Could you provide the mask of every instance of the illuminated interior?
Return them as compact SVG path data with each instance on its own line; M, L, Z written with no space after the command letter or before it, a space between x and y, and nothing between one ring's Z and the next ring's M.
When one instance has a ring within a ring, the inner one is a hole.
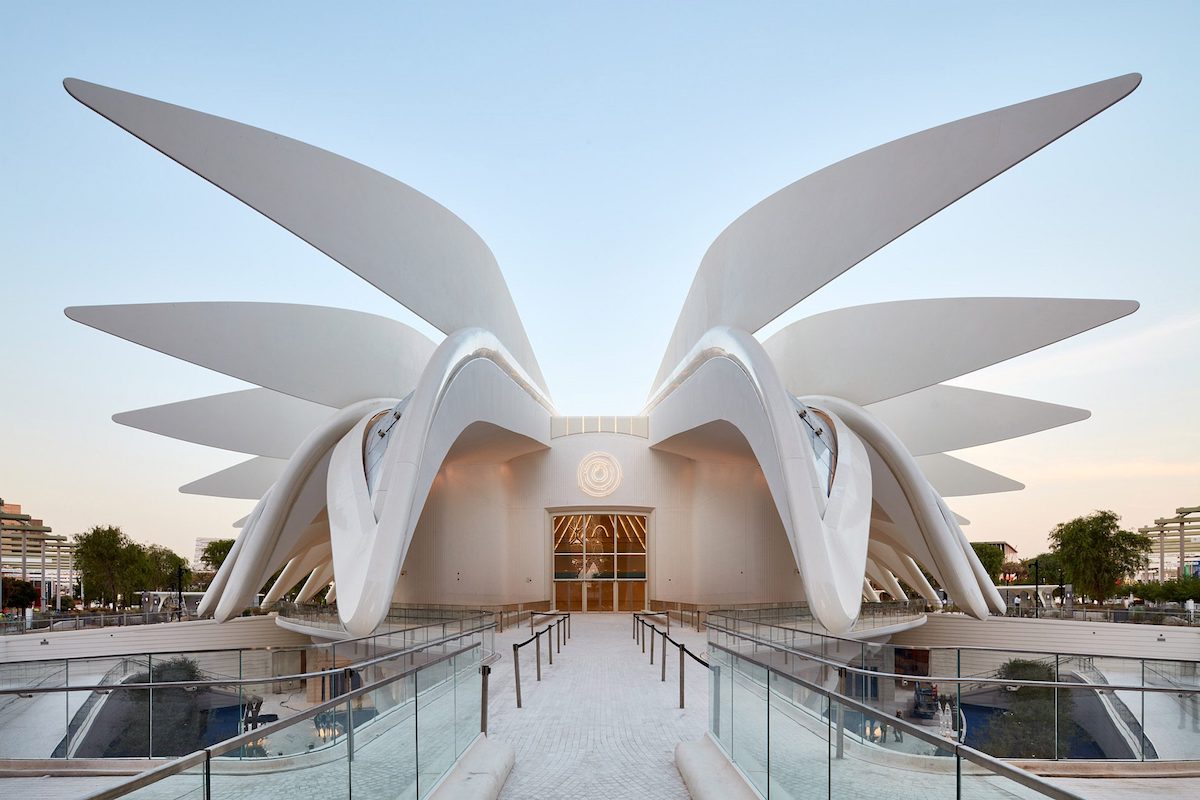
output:
M556 608L562 611L635 611L645 608L646 593L648 529L646 515L637 514L594 514L556 515L553 519L552 547Z

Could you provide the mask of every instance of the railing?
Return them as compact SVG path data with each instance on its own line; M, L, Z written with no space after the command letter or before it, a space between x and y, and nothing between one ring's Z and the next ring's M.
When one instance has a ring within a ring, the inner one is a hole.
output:
M487 666L481 664L482 642L478 632L467 632L439 644L445 651L420 665L405 668L308 709L287 720L269 724L185 756L109 788L88 795L87 800L176 797L201 798L276 796L337 798L364 797L426 797L486 728ZM408 653L397 653L354 665L360 671L396 662ZM310 728L319 734L316 745L307 734Z
M793 602L738 605L734 607L710 605L704 606L691 604L656 601L652 604L654 609L653 613L675 618L681 626L689 626L698 631L703 630L706 614L711 613L755 620L786 619L793 625L815 632L824 632L824 628L815 620L806 604ZM912 599L905 601L870 603L864 602L853 630L858 631L886 627L915 620L927 613L928 605L924 599Z
M345 689L340 678L319 678L333 670L398 654L406 655L409 666L419 666L420 653L431 646L467 634L478 634L484 655L494 652L494 623L489 613L352 639L295 647L245 648L50 660L0 664L0 726L7 734L0 738L0 758L97 757L175 757L222 736L248 731L262 721L293 716ZM153 734L155 727L179 723L172 711L172 697L158 692L171 677L182 678L196 689L203 688L211 708L202 719L184 720L187 735L165 738ZM354 678L360 682L382 676L376 666L374 672ZM139 691L133 680L156 687ZM216 682L198 681L202 675L218 676ZM113 697L124 698L110 705Z
M802 631L783 626L723 616L714 612L708 619L710 643L737 649L745 659L821 682L840 685L846 695L873 708L873 720L925 719L924 726L949 730L961 742L1000 758L1144 760L1200 760L1200 663L976 648L925 648L875 644Z
M0 634L6 635L81 630L95 628L156 624L176 621L179 616L176 612L146 612L94 613L35 613L28 622L25 617L7 618L0 620Z
M668 642L678 648L679 709L685 708L685 656L689 656L707 670L708 662L702 657L691 651L684 643L677 641L669 636L669 616L667 617L668 625L667 630L660 630L652 623L645 621L646 616L660 616L657 614L633 613L633 639L641 645L643 653L647 652L645 642L648 634L650 641L650 665L654 664L655 637L661 636L662 641L660 663L661 661L661 681L666 682L667 660L666 650Z
M551 630L555 630L557 639L548 645L549 663L553 666L553 658L556 651L560 652L565 639L569 641L571 632L570 625L571 614L567 613L550 615L538 614L542 616L557 616L556 620L539 631L533 632L533 615L530 620L532 634L530 638L512 645L516 704L517 708L523 708L522 699L520 669L520 649L533 642L535 649L536 679L539 683L542 679L541 646L541 638L544 634L549 637Z
M1131 604L1128 608L1090 608L1084 605L1077 605L1073 608L1065 610L1059 607L1034 609L1030 608L1008 609L1006 616L1014 616L1047 619L1060 619L1080 621L1158 625L1177 627L1200 627L1200 615L1182 608L1175 610L1153 609Z
M1063 800L1078 800L1078 796L1023 770L904 720L889 718L883 724L883 737L907 748L883 749L873 734L868 738L854 732L859 719L878 718L879 710L835 691L818 682L747 658L744 654L710 640L710 734L761 796L768 798L885 796L935 798L996 797L1028 798L1031 794Z

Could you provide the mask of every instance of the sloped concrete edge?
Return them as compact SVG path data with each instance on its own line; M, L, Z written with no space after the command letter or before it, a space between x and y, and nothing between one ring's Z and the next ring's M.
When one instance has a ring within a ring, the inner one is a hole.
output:
M707 732L701 739L678 744L675 749L675 764L693 800L762 800L758 794L734 766Z
M515 752L510 745L480 735L429 796L430 800L495 800L499 795L515 762Z

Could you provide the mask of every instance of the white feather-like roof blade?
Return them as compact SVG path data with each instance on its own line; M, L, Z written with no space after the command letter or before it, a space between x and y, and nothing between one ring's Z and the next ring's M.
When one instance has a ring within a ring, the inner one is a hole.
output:
M266 389L257 388L208 396L115 414L112 419L117 423L176 439L237 452L283 459L288 458L307 435L335 412L329 407Z
M396 320L352 310L305 305L251 302L187 302L71 307L64 311L69 318L141 345L239 379L315 403L341 408L367 398L405 396L412 388L436 346L424 335Z
M831 395L865 406L931 386L1049 345L1132 313L1138 306L1137 302L1122 300L1035 298L939 298L878 303L838 309L799 320L770 337L763 345L776 365L786 388L796 395Z
M851 267L917 225L1128 95L1140 84L1141 75L1129 74L968 117L898 139L830 165L780 190L745 212L721 233L703 257L669 343L654 385L658 387L707 329L726 324L753 333Z
M186 484L178 489L182 493L227 498L256 500L262 497L280 476L287 464L286 460L261 457L255 457Z
M1019 437L1087 419L1091 414L1086 410L1013 396L954 386L938 384L866 406L867 410L889 427L915 456L962 449Z
M445 207L411 187L373 169L333 153L281 135L216 116L69 77L63 85L76 100L256 210L337 261L445 333L478 326L493 331L544 391L545 383L508 288L492 252L478 234Z
M922 472L938 494L943 497L955 497L1014 491L1018 491L1024 488L1024 484L957 458L940 453L920 456L915 459Z

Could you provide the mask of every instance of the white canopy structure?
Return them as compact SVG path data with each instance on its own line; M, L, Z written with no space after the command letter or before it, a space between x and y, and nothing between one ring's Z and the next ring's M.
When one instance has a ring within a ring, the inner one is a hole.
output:
M1126 75L952 122L868 150L791 184L747 211L718 236L700 263L643 414L634 418L598 417L561 424L498 264L481 238L450 211L403 183L338 155L251 126L82 81L64 81L77 100L329 255L446 334L436 343L400 322L349 310L266 303L184 303L67 308L71 319L261 387L117 414L121 424L254 457L182 487L181 491L258 501L200 608L222 620L238 614L277 570L283 572L263 601L271 604L299 582L301 600L336 582L336 602L345 629L360 635L375 630L396 598L435 603L573 602L569 584L591 590L610 573L616 583L582 602L601 608L656 599L729 604L806 598L819 622L838 633L854 625L864 596L917 594L938 603L926 573L962 608L979 617L1005 608L943 498L1015 490L1023 485L946 453L1081 421L1088 411L949 385L944 382L1121 318L1138 308L1134 301L1021 298L925 299L859 306L808 316L761 342L755 335L765 325L892 240L1128 95L1141 77ZM589 539L610 541L604 556L588 560Z

